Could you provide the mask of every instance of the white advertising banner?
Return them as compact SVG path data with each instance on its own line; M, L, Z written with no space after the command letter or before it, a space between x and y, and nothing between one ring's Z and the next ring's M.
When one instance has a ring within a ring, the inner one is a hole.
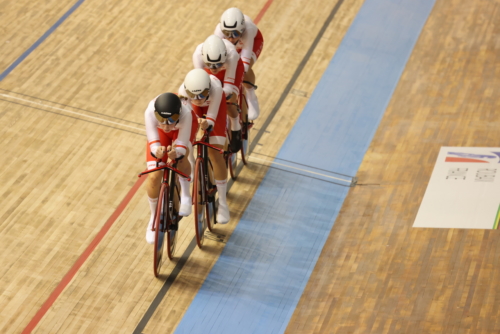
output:
M416 218L413 227L442 228L494 229L498 228L500 201L500 179L498 175L500 167L500 148L470 147L441 147L434 169Z

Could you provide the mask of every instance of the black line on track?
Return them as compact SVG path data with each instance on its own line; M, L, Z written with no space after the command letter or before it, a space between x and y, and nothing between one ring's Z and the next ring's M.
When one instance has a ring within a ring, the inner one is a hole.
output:
M320 40L323 36L328 26L331 22L333 18L342 4L344 0L339 0L328 17L306 54L296 70L277 103L273 109L270 114L261 127L251 144L248 152L252 152L277 112L281 107L284 101L289 94L294 85L308 61L318 44Z
M99 123L68 115L65 115L65 114L52 111L24 104L17 102L12 101L3 99L4 98L0 98L0 101L3 101L14 104L30 108L62 116L94 124L107 127L109 128L127 132L144 137L145 137L145 134L142 134L128 130L104 124Z
M101 116L134 124L144 126L145 124L124 119L111 116L101 113L92 111L85 109L64 104L45 99L25 94L7 90L0 88L0 90L6 92L19 95L33 99L55 104L73 109L82 111Z
M277 103L261 127L253 140L249 148L249 152L251 152L257 144L283 103L285 99L289 94L293 86L297 80L319 42L344 0L339 0L333 9L301 62L298 66L290 81L286 87ZM167 279L159 292L142 318L133 333L134 334L141 334L144 329L156 310L172 284L175 280L194 249L196 244L195 237L192 240L174 269ZM243 167L242 163L237 167L238 173ZM228 191L229 191L233 183L228 182Z

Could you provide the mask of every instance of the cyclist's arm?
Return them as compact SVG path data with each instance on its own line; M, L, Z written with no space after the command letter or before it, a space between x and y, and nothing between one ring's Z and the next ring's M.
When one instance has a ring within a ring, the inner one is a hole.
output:
M222 86L219 80L215 76L211 75L210 77L212 83L210 91L210 103L208 107L206 118L209 124L210 125L214 126L216 121L221 102L222 102L223 91Z
M154 99L148 105L147 109L145 111L145 116L146 132L148 143L150 147L151 152L156 152L157 148L161 146L160 143L160 139L157 127L158 123L154 115Z
M192 115L191 111L187 107L183 105L179 122L176 127L179 132L175 143L176 158L186 155L187 149L191 134L192 120Z
M178 94L177 94L181 100L182 103L185 104L185 103L183 102L188 101L187 104L190 105L189 98L184 87L184 83L182 83L179 88L178 90Z
M239 88L234 85L236 78L236 70L240 59L239 55L234 48L228 50L228 54L226 62L226 70L224 80L223 88L226 98L233 94L238 97L239 93Z
M221 38L222 39L224 39L225 36L224 35L222 32L221 28L220 27L220 23L218 23L214 31L214 35L215 35Z
M249 70L252 58L254 42L254 40L257 34L258 30L257 26L253 22L246 14L245 16L245 32L242 37L243 47L241 51L241 58L244 64L245 70L245 74Z

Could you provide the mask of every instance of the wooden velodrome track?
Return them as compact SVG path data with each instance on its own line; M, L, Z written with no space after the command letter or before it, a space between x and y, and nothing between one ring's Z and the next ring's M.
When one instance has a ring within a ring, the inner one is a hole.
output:
M0 0L0 70L5 74L0 81L1 168L0 177L0 333L36 332L41 333L133 333L167 278L155 279L152 273L152 249L143 238L150 210L136 173L145 169L144 156L145 141L143 113L148 101L159 93L176 90L190 68L193 49L210 34L223 10L235 5L258 22L265 39L264 51L255 68L262 113L256 126L259 136L255 152L274 157L307 101L363 2L359 0L326 3L319 0L233 2L150 2L85 0L77 2L65 0L40 3ZM498 146L499 68L499 1L437 1L426 23L358 173L358 185L351 189L286 332L294 333L500 333L498 278L498 231L411 228L441 146ZM218 229L202 250L194 249L144 329L143 333L172 333L231 234L268 167L252 163L244 168L228 194L233 222ZM182 223L177 254L183 255L194 235L191 217ZM323 31L323 25L336 5L336 14ZM319 41L309 57L306 53L319 35ZM70 12L63 23L51 30L60 18ZM172 273L178 259L164 269ZM51 32L45 40L37 42L46 31ZM33 51L15 64L27 50Z

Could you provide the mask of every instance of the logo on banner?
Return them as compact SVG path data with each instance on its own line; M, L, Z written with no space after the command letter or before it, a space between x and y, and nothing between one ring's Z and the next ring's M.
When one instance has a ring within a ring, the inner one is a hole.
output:
M445 162L457 162L480 163L500 163L500 152L489 152L485 154L480 154L460 152L447 152L446 159L445 157Z

